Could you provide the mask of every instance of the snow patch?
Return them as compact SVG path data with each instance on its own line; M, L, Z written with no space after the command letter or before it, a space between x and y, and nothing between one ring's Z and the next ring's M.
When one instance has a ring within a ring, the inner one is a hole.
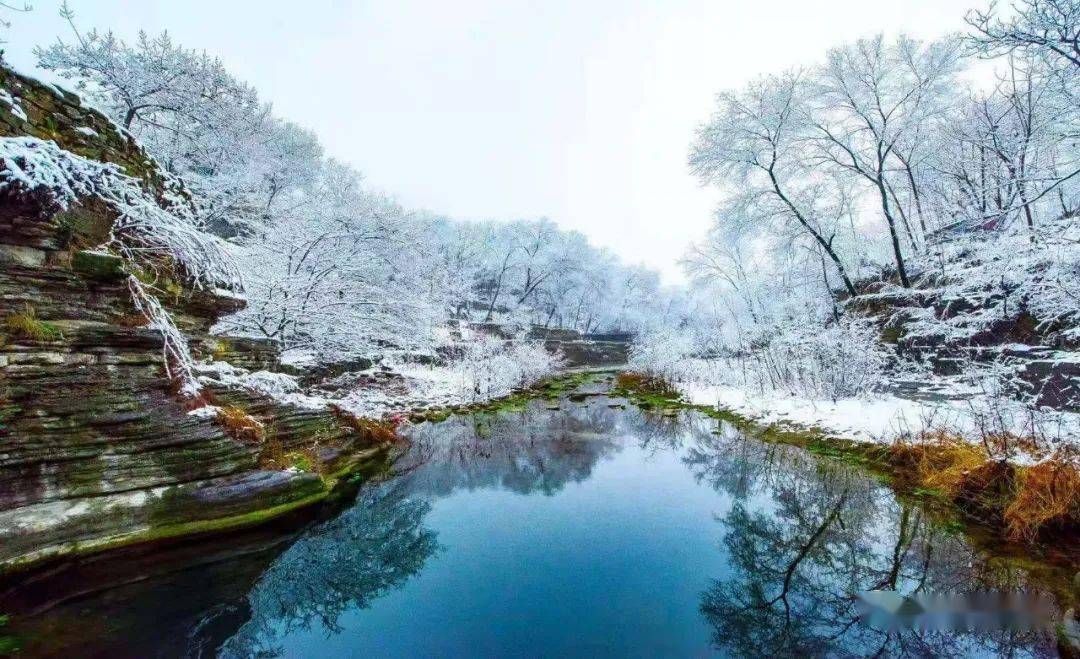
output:
M0 101L4 102L10 106L12 114L23 121L28 121L28 118L20 104L21 99L14 97L4 89L0 89Z
M196 370L200 384L216 383L221 385L247 389L267 396L278 402L308 409L325 409L331 402L326 398L308 395L303 392L296 378L290 375L265 371L250 372L244 369L219 360L196 365Z
M200 419L212 419L216 418L221 409L219 406L211 405L205 405L205 406L197 408L188 412L188 415Z
M678 386L690 403L726 409L764 424L792 424L799 427L816 428L831 436L856 441L888 444L902 437L913 437L925 432L941 431L978 441L984 432L1005 432L1020 437L1034 437L1041 448L1051 451L1069 445L1080 447L1080 414L1046 409L1034 409L1018 401L944 380L936 390L942 392L951 391L954 397L941 396L941 400L918 400L890 393L871 394L834 400L809 398L776 391L750 391L746 387L699 379L684 378ZM1018 465L1033 464L1046 458L1044 454L1033 455L1017 447L1006 459Z

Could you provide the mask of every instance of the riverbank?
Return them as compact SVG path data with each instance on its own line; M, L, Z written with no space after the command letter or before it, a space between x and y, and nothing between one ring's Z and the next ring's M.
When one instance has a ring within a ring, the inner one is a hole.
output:
M359 417L339 408L310 409L282 402L233 386L207 386L207 396L215 403L199 409L235 410L264 433L254 440L238 437L234 440L245 446L255 441L252 470L233 476L48 502L0 511L4 550L0 554L0 574L21 571L48 560L185 537L227 533L259 525L336 497L343 488L382 472L393 459L401 439L394 427L405 418L414 423L443 420L453 414L495 412L519 409L530 399L557 397L591 377L594 371L578 369L486 401L396 409L375 418Z
M1021 464L1000 458L1006 444L1023 442L1023 438L1006 435L982 438L981 442L939 430L905 435L889 442L861 441L837 435L824 428L774 416L756 418L717 404L702 404L700 391L687 395L671 384L642 374L625 373L619 376L617 391L641 407L663 412L690 408L737 427L740 431L766 441L790 444L863 466L885 478L900 493L922 499L933 505L948 505L973 523L1011 543L1073 548L1080 537L1080 473L1071 459L1073 455L1039 454L1037 460ZM1038 447L1024 446L1029 455Z

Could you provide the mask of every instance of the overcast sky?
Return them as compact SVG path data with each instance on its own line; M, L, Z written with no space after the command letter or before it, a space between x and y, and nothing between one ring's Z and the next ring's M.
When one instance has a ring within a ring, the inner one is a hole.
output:
M963 11L981 0L773 0L251 0L69 0L80 29L109 28L128 40L141 29L154 33L167 29L179 43L220 56L230 70L256 87L281 116L316 130L329 154L358 166L373 186L392 193L404 204L464 218L526 218L547 216L566 228L579 230L627 260L657 268L669 282L681 281L677 261L688 243L701 237L709 224L714 195L700 188L686 170L686 155L694 127L709 116L714 94L763 73L818 60L827 47L881 31L929 38L962 28ZM6 57L23 71L35 72L32 47L71 33L58 14L59 0L34 0L32 13L11 15Z

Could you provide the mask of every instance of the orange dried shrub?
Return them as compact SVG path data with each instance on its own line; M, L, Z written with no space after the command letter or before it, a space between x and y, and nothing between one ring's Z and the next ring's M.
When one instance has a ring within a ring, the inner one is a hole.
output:
M913 486L936 490L949 497L954 497L960 493L968 477L990 459L982 448L969 442L958 436L939 431L920 434L915 441L899 441L889 447L890 461Z
M934 490L986 521L1001 525L1007 538L1017 541L1032 542L1045 532L1074 532L1080 528L1080 471L1072 455L1054 454L1031 466L1016 466L1003 459L993 458L986 445L996 454L1008 447L1022 447L1030 453L1039 453L1031 440L1010 436L988 436L979 444L966 441L961 437L942 432L922 433L918 440L898 442L889 447L890 461L909 486Z
M620 372L615 379L618 387L630 390L639 388L647 377L645 374L637 372Z
M216 418L218 424L222 426L228 435L240 441L254 444L261 443L265 436L265 429L263 424L240 408L235 406L224 406L218 412Z
M364 439L372 443L391 443L397 441L399 438L393 423L357 417L354 426Z
M1044 530L1080 527L1080 472L1075 465L1068 462L1049 459L1034 465L1019 469L1015 496L1004 512L1004 517L1007 534L1011 539L1033 541Z
M330 407L337 417L356 432L365 441L372 444L393 443L401 439L397 432L398 426L401 422L401 416L395 415L388 420L381 421L357 416L337 406Z

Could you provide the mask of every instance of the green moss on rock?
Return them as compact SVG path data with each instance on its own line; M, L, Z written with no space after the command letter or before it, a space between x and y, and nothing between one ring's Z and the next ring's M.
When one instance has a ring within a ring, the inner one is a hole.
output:
M86 279L97 281L115 281L128 277L123 261L120 257L106 253L91 251L78 251L72 257L72 268Z

